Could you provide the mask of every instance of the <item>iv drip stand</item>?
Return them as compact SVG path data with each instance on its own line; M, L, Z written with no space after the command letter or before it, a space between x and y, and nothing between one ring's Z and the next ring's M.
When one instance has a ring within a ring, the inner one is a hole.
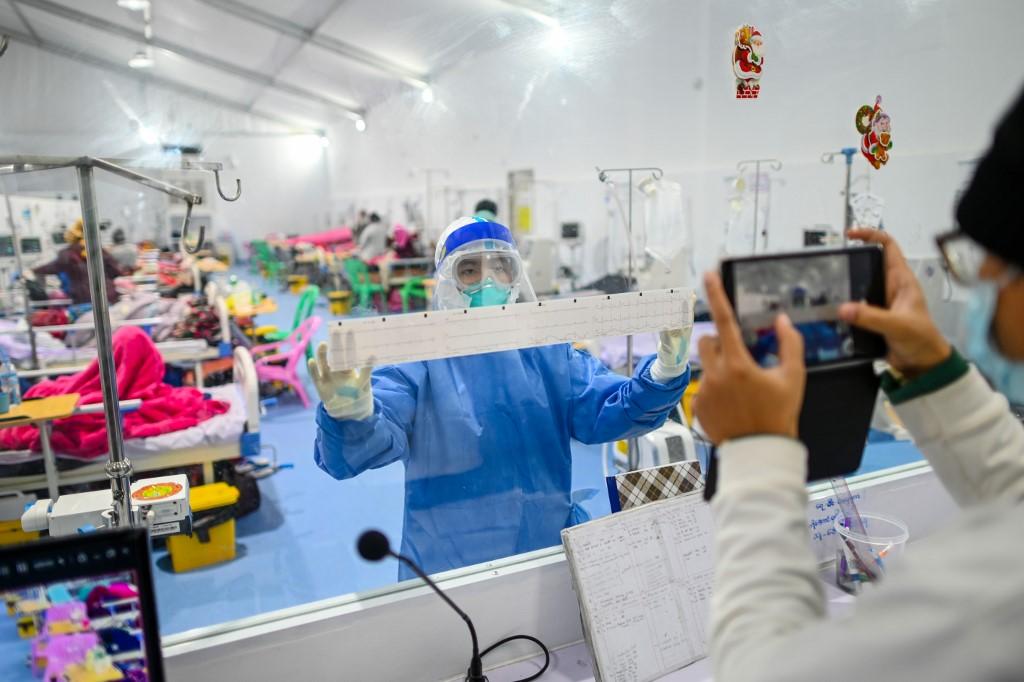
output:
M844 191L843 190L844 204L843 245L846 246L848 242L846 233L852 226L852 207L850 201L851 176L853 157L857 153L857 148L846 147L834 152L826 152L821 155L821 162L832 164L836 156L842 154L845 158L845 163L846 169Z
M628 201L628 207L626 219L627 227L628 249L627 283L629 292L633 290L633 263L634 259L632 229L633 199L633 172L649 172L658 181L664 174L662 168L654 167L596 168L599 181L606 184L609 180L608 174L622 172L627 173L628 181L627 189ZM628 438L627 469L633 472L638 466L638 447L636 438ZM627 345L627 371L631 378L634 370L633 338L630 334L626 339Z
M762 163L767 164L771 170L778 171L782 169L782 162L773 158L763 158L761 159L754 159L742 160L737 163L737 172L742 173L749 164L754 164L755 170L754 197L753 232L752 249L752 254L757 252L759 210L760 179L761 175L761 167ZM768 239L767 230L765 230L763 235L765 248L767 248Z
M434 234L430 226L432 220L434 179L434 175L438 174L449 178L450 174L446 168L425 168L420 170L425 176L426 186L424 225L422 227L424 235L432 235Z
M110 480L112 497L111 522L114 527L136 525L131 510L130 490L132 466L125 454L112 344L112 335L106 289L98 210L94 181L94 170L98 168L186 202L187 210L181 233L182 249L193 255L201 249L206 232L202 224L194 247L187 246L192 206L204 202L202 197L108 160L90 157L0 156L0 175L15 174L67 168L75 168L79 185L89 286L94 315L100 378L109 451L106 473ZM221 164L203 163L190 163L188 170L221 170Z

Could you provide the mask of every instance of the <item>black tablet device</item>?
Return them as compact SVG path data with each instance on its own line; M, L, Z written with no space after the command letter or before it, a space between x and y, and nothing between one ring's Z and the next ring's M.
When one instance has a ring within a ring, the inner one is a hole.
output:
M144 529L117 529L59 538L48 538L25 544L0 548L0 593L6 605L6 613L0 613L0 677L5 680L123 679L135 682L163 682L164 677L147 534Z
M799 420L799 439L808 449L808 482L850 475L860 467L880 384L880 379L871 360L854 360L814 367L808 367L804 401ZM717 453L714 449L709 458L705 487L705 499L711 500L717 486Z
M862 300L880 306L886 305L883 251L872 245L730 259L722 262L721 271L724 286L751 355L764 367L777 363L778 346L773 327L776 316L785 311L804 337L807 378L804 400L799 420L799 438L808 449L808 482L848 475L859 469L881 381L873 364L888 351L883 337L849 326L837 317L840 303ZM717 454L712 452L706 476L705 497L710 500L717 486Z
M722 284L731 303L748 349L759 364L769 366L777 362L778 345L774 330L775 319L781 312L787 314L804 337L806 364L810 366L884 357L887 348L883 337L851 326L839 319L838 311L840 304L852 301L865 301L880 306L885 305L885 286L883 252L878 246L869 245L832 249L818 249L724 260L721 265Z

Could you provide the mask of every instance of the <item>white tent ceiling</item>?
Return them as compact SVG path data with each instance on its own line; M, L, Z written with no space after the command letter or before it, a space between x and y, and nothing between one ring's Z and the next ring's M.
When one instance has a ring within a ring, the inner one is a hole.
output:
M548 0L321 0L151 0L151 40L144 38L144 13L123 8L114 0L0 0L0 34L10 34L11 40L136 78L141 82L196 97L205 93L215 96L224 107L304 128L324 128L340 119L358 119L376 104L403 90L423 90L447 68L472 54L497 47L512 27L537 23L537 11L552 13L559 5ZM155 64L149 69L128 70L128 59L147 45Z

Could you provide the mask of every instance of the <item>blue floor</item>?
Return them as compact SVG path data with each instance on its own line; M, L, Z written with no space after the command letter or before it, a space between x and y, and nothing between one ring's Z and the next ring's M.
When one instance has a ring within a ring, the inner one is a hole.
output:
M15 618L7 616L5 610L0 616L0 680L7 682L14 682L22 680L35 680L27 663L31 651L31 639L23 639L18 636Z
M238 521L238 558L232 562L184 574L172 573L166 553L157 553L155 575L161 631L166 635L389 584L397 580L397 566L390 562L370 564L357 557L354 548L357 536L367 528L380 528L397 543L400 539L403 502L403 472L400 464L367 472L349 481L335 481L313 464L314 411L304 409L296 399L286 398L269 409L261 424L262 443L276 446L279 460L295 465L260 482L262 505L258 511ZM598 446L573 445L573 490L604 489ZM869 446L861 472L892 466L921 458L909 443L885 443ZM289 328L298 297L269 291L279 301L278 313L261 317L259 322ZM602 492L582 503L594 517L609 513L607 497ZM315 312L326 319L331 317L324 305ZM318 337L326 339L326 329L322 326ZM311 383L306 380L311 396L316 396ZM254 277L246 276L254 286L258 285Z
M873 442L868 445L865 451L860 468L850 476L855 476L874 472L902 465L921 460L923 456L912 442L903 440L899 441L894 440L885 442Z

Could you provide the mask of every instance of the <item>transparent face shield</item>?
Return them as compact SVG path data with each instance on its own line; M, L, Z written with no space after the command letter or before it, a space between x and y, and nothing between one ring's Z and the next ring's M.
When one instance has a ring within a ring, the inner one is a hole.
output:
M511 303L536 300L532 287L524 274L522 261L518 252L506 242L490 239L469 242L446 256L438 269L434 305L437 309L452 309Z
M467 253L456 256L452 268L456 283L461 291L471 293L490 283L496 286L507 290L519 282L521 275L521 263L516 254L489 251L481 253Z

